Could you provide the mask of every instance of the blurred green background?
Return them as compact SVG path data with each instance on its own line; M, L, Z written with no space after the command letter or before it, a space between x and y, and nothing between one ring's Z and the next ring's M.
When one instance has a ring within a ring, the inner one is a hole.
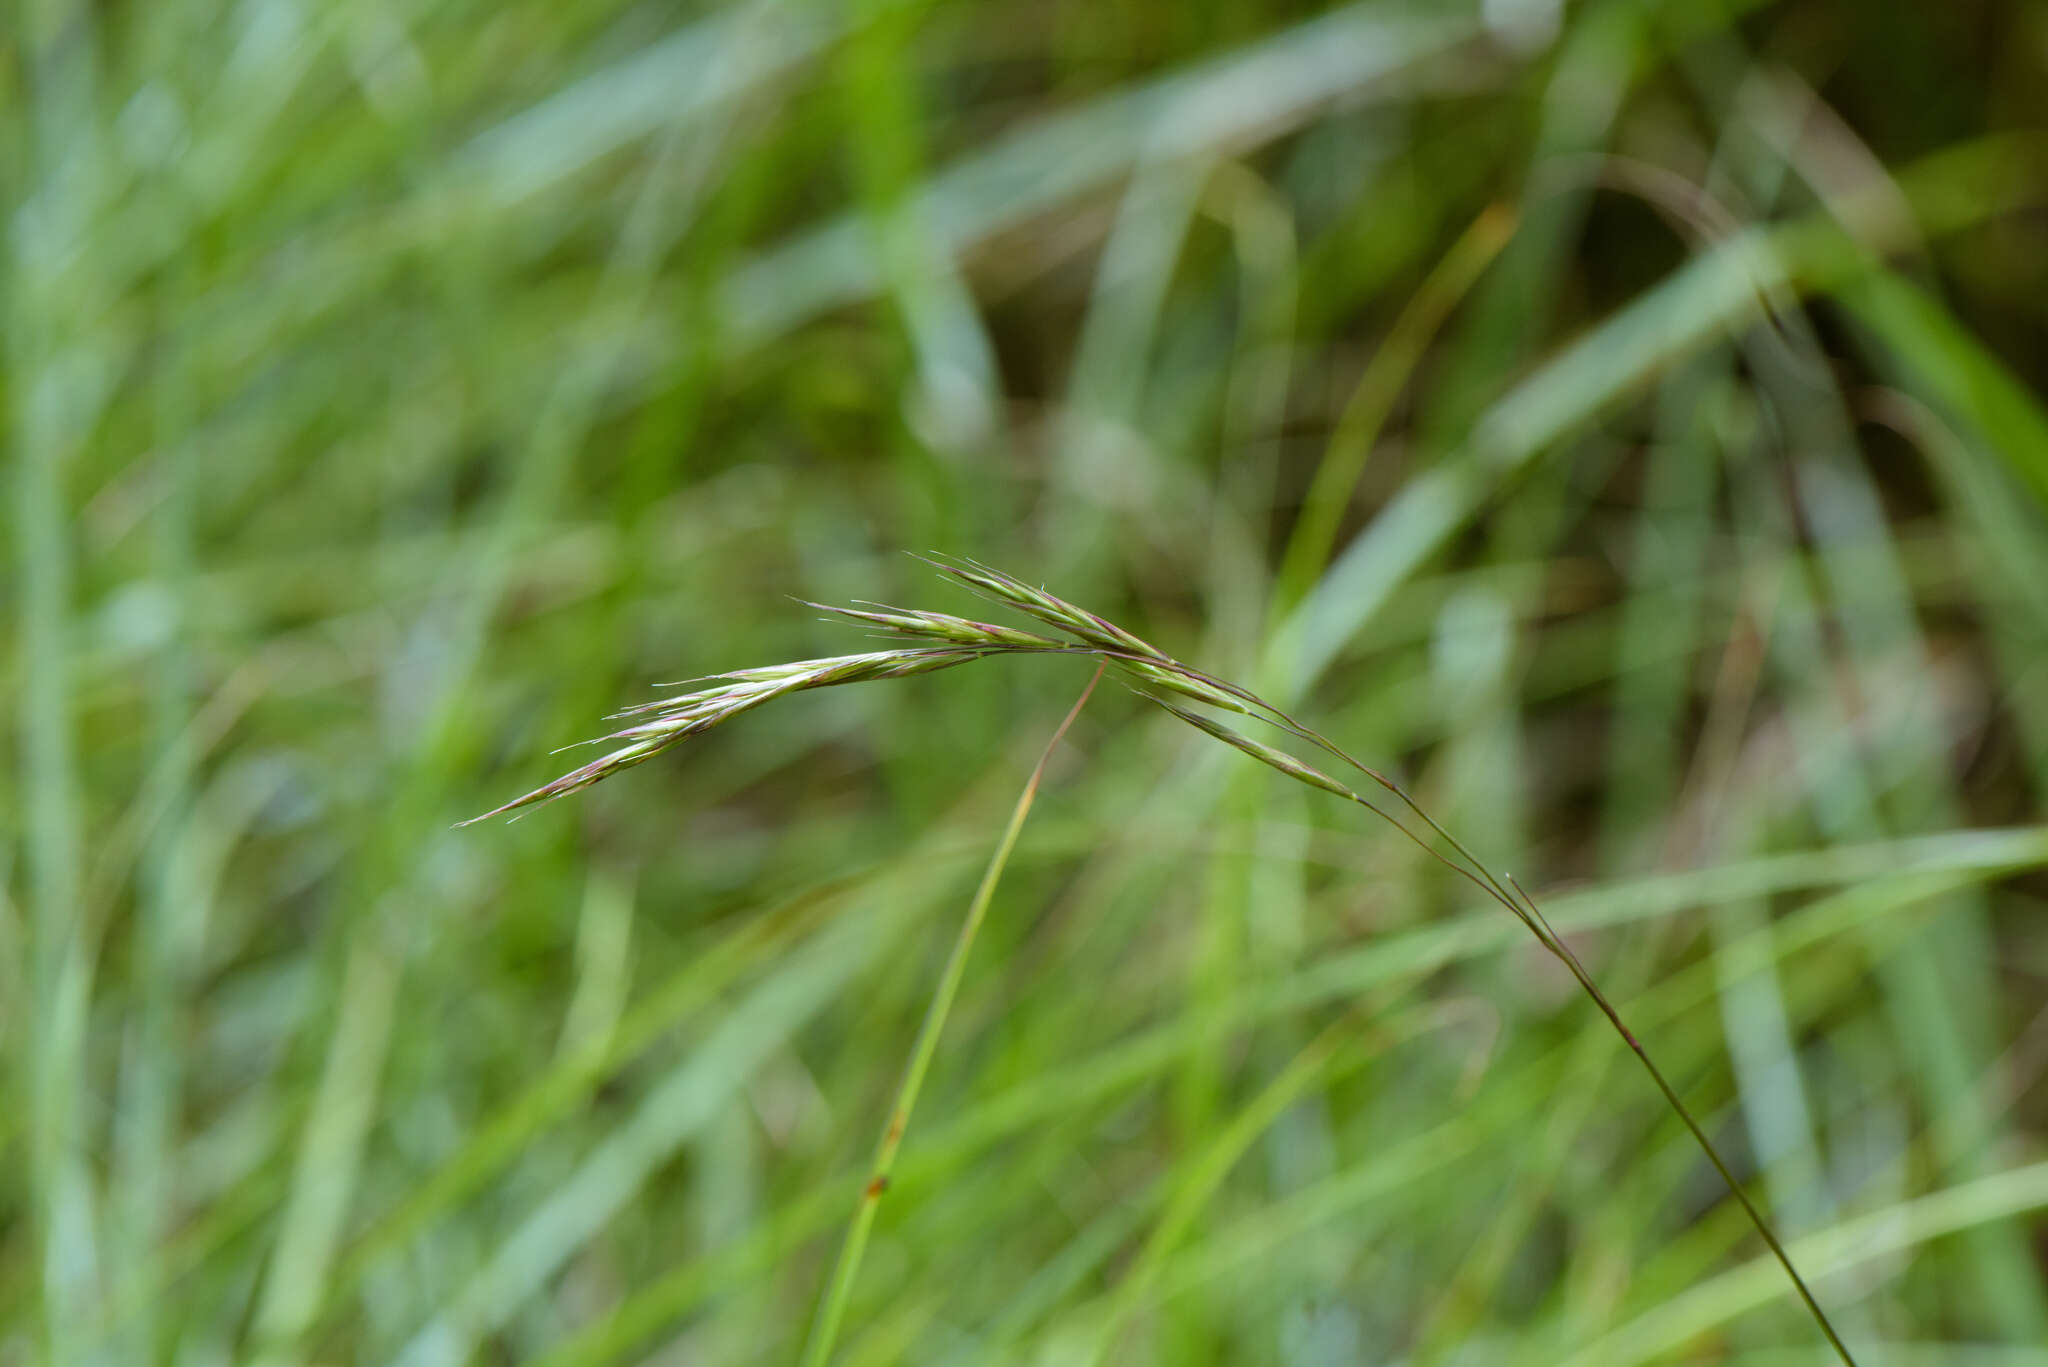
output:
M1201 667L1259 688L1414 788L1439 819L1539 894L1769 1210L1866 1364L2048 1364L2048 824L2048 5L1555 0L1021 4L20 0L0 23L5 214L5 757L0 804L0 1364L709 1364L795 1361L954 927L1032 761L1089 672L1075 659L1011 661L788 699L526 820L450 829L578 761L548 756L665 679L870 647L788 597L972 608L903 550L970 554L1105 613ZM1393 834L1105 687L1060 750L974 954L850 1305L840 1363L1812 1363L1821 1341L1713 1173L1607 1027L1533 942Z

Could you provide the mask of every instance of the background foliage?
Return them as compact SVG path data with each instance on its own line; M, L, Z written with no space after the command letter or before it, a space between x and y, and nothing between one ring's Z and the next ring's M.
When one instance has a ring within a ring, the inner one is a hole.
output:
M519 824L449 828L565 767L544 755L667 678L864 647L783 595L965 608L902 548L977 555L1288 703L1351 750L1403 773L1443 821L1538 892L1750 1179L1868 1363L2044 1364L2048 1003L2040 791L2048 779L2047 8L2021 0L1930 5L1381 0L1325 11L1276 3L388 3L19 0L0 27L5 200L6 784L0 795L0 1362L714 1364L793 1359L954 925L1029 765L1088 672L1075 660L1009 662L792 699ZM1809 1363L1819 1340L1685 1134L1552 962L1391 834L1105 689L1077 724L995 898L851 1304L842 1363Z

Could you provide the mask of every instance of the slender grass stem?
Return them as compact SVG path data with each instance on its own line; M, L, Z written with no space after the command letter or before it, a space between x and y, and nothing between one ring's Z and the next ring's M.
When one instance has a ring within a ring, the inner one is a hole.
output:
M965 966L995 890L1013 850L1053 753L1091 696L1107 665L1102 662L1047 744L1022 791L968 907L922 1023L828 1289L814 1323L803 1358L805 1367L822 1367L829 1362L875 1218L938 1042L964 974Z
M1625 1042L1701 1148L1793 1284L1802 1301L1835 1352L1848 1367L1855 1367L1854 1359L1766 1219L1745 1192L1692 1113L1636 1036L1569 946L1552 930L1533 900L1510 876L1508 881L1541 926L1543 946L1563 963Z
M1555 932L1534 900L1508 875L1504 881L1495 875L1462 843L1435 821L1405 790L1270 704L1260 704L1276 724L1373 778L1443 839L1464 864L1446 857L1416 833L1359 794L1338 791L1341 785L1311 783L1349 799L1388 821L1407 838L1479 887L1523 923L1547 952L1560 961L1644 1067L1673 1111L1677 1114L1786 1273L1820 1331L1846 1367L1856 1367L1855 1360L1760 1210L1746 1193L1691 1112L1573 950ZM1228 729L1209 725L1203 728L1229 741ZM1263 759L1255 742L1240 747Z

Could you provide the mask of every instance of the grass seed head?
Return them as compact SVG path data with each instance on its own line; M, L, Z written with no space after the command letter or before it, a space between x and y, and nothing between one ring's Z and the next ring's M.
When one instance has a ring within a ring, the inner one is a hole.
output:
M1347 787L1297 759L1168 700L1163 694L1248 716L1263 716L1255 696L1200 673L1104 618L974 561L955 564L933 561L946 575L981 595L1018 608L1070 638L1071 643L1020 629L941 613L872 604L858 609L813 603L806 605L928 644L746 668L711 676L705 687L621 709L610 718L629 723L592 743L625 742L622 746L484 815L492 816L549 801L584 789L669 747L785 695L803 690L934 672L995 654L1098 653L1131 687L1186 722L1302 782L1340 796L1357 798Z
M1342 796L1355 796L1334 780L1294 758L1166 700L1161 693L1245 715L1260 716L1255 697L1191 669L1104 618L984 565L933 561L943 573L981 595L1018 608L1070 638L1071 643L1020 629L941 613L879 605L854 608L808 603L822 610L930 644L746 668L714 675L704 688L627 707L610 718L630 723L592 743L625 742L621 747L484 815L492 816L552 800L586 788L673 745L789 693L872 680L901 678L948 668L992 655L1035 653L1097 653L1134 688L1185 721L1301 781Z

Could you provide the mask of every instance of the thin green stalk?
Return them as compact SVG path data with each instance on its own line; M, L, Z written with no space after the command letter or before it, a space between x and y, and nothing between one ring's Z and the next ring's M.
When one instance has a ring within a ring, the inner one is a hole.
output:
M1093 1367L1114 1349L1124 1328L1157 1281L1166 1260L1245 1152L1312 1083L1326 1077L1351 1022L1342 1016L1333 1021L1297 1053L1287 1066L1194 1158L1171 1194L1132 1268L1123 1277L1086 1361Z
M74 234L30 230L10 234L0 338L7 367L4 440L14 494L15 572L9 595L16 610L18 787L10 795L9 844L20 838L26 879L29 999L8 1012L24 1018L22 1090L5 1093L10 1110L25 1099L28 1139L25 1188L8 1183L9 1206L23 1215L33 1258L9 1239L7 1251L39 1298L34 1339L42 1360L59 1366L79 1359L77 1347L99 1275L98 1206L87 1105L97 932L81 913L86 834L79 769L73 597L75 524L65 490L99 420L91 387L74 379L87 348L73 296L57 287L93 288L94 256ZM11 128L9 182L13 203L34 205L42 223L89 223L98 179L86 169L93 159L96 17L85 4L48 3L11 7L9 44L26 117Z
M1639 1060L1675 1113L1679 1116L1782 1267L1825 1337L1847 1367L1855 1367L1854 1359L1765 1218L1745 1192L1687 1106L1569 946L1558 937L1528 894L1510 876L1508 881L1541 928L1540 941L1569 971Z
M1483 211L1435 267L1394 324L1364 372L1345 407L1306 494L1277 576L1276 620L1285 618L1306 596L1329 559L1345 509L1353 496L1371 451L1404 388L1440 326L1514 234L1516 215L1511 208L1496 204Z
M853 1219L803 1357L804 1367L822 1367L829 1362L877 1211L942 1030L958 990L971 949L1054 750L1088 701L1107 664L1099 662L1093 677L1048 742L1023 789L968 908L922 1024Z

